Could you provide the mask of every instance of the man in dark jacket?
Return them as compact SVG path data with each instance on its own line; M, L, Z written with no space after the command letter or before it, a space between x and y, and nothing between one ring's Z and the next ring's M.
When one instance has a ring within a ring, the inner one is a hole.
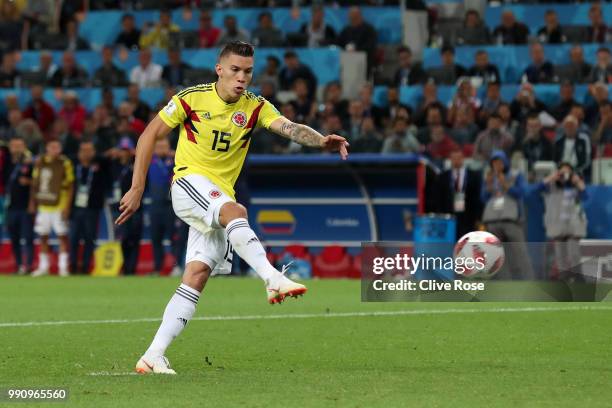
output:
M530 114L526 120L525 135L522 141L522 151L528 163L528 169L531 171L535 162L540 161L549 161L553 160L553 145L542 133L542 126L538 114Z
M502 13L501 24L495 28L493 35L494 38L497 43L506 45L513 44L526 44L528 39L529 31L528 27L524 24L516 21L516 19L512 11L507 10Z
M377 33L373 26L366 22L364 20L359 7L352 7L349 11L349 25L342 30L338 38L338 45L345 48L366 52L368 61L368 72L371 70L374 64L375 55L377 47Z
M398 49L398 53L399 67L396 72L394 78L394 86L402 86L420 84L426 82L426 74L425 72L419 63L413 63L412 58L412 52L410 48L403 46Z
M583 177L589 173L591 164L591 144L590 137L585 133L579 130L579 124L577 118L569 114L564 120L562 125L563 129L559 137L555 142L554 159L557 164L563 163L569 163L574 169L577 174Z
M446 213L455 215L457 223L456 233L457 239L469 232L476 230L482 213L482 203L480 197L481 183L481 176L479 172L469 169L465 166L463 153L459 148L450 153L451 168L443 172L438 178L436 191L438 195L437 200L438 207L437 211L441 213Z

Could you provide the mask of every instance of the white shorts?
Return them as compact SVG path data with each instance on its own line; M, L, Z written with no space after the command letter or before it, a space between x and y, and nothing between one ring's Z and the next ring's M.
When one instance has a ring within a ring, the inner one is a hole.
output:
M186 264L193 261L199 261L209 265L214 275L231 273L232 249L224 229L218 222L219 213L223 204L234 201L205 176L193 174L182 177L174 181L171 188L172 203L175 214L190 227L186 252Z
M38 212L36 216L34 230L39 236L49 236L52 230L57 236L64 236L68 234L68 223L63 219L61 211L55 211L53 212Z

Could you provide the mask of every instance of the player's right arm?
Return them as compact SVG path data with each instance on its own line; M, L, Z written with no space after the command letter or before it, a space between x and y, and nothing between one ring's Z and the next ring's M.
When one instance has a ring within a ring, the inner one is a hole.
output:
M140 136L136 147L134 167L131 187L122 198L120 202L119 209L121 213L116 222L117 226L123 224L131 215L137 211L140 206L142 196L144 191L148 169L151 161L155 143L159 139L165 138L173 130L158 114L148 125Z

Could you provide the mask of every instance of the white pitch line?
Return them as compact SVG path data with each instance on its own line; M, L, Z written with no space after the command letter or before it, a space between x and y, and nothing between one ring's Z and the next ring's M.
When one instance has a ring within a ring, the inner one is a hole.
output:
M257 320L294 319L325 318L356 317L372 317L395 316L424 315L460 314L479 313L518 313L541 312L584 311L611 311L612 307L600 306L575 306L573 307L526 307L478 308L430 309L422 309L387 311L355 312L344 312L289 314L255 315L213 316L193 317L191 321L224 321ZM116 324L124 324L150 322L160 322L161 318L137 318L135 319L80 320L53 321L9 322L0 323L0 328L50 326L77 325Z
M100 372L93 372L86 374L89 376L124 376L139 375L138 373L134 372L114 372L102 371Z

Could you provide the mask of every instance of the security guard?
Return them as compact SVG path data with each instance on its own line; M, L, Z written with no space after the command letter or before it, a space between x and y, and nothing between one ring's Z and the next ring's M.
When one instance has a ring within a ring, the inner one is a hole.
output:
M77 155L78 159L74 166L75 170L75 189L70 227L70 263L74 272L81 274L88 274L97 236L98 226L100 215L106 194L110 187L110 181L109 164L105 159L96 157L96 151L93 141L85 140L80 142ZM82 239L84 247L83 251L82 264L78 265L79 244Z

